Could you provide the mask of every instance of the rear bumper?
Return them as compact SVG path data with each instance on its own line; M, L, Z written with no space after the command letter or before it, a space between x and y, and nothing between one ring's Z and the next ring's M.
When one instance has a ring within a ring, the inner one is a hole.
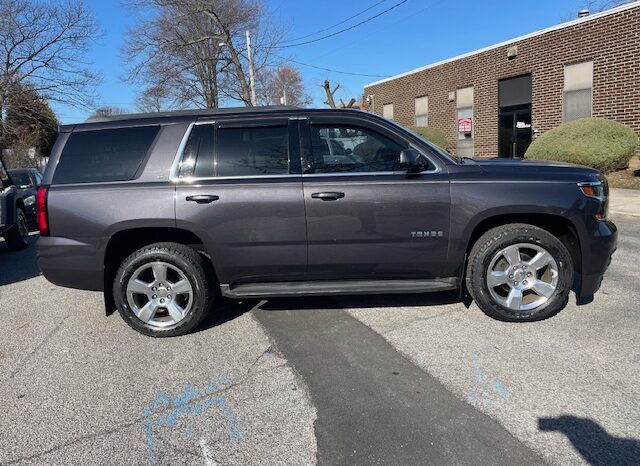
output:
M608 222L599 222L589 239L588 244L583 245L582 258L582 273L576 276L575 290L579 299L591 296L599 290L606 271L611 262L613 254L617 248L617 228L614 223Z
M38 266L47 280L56 285L73 288L95 291L104 291L104 266L102 257L96 244L83 242L66 238L56 237L39 237L36 247L36 252L38 259Z

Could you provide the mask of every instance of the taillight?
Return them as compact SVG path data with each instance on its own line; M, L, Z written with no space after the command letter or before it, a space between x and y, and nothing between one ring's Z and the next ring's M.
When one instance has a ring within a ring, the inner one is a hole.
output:
M47 207L47 202L49 186L42 186L38 188L36 196L36 204L37 218L39 230L41 236L49 236L49 227Z

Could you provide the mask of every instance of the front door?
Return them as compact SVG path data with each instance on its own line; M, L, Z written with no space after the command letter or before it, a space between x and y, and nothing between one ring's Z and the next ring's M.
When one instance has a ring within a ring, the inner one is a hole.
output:
M187 139L176 175L178 183L176 190L176 226L195 232L203 241L213 261L220 283L229 285L265 281L289 281L300 277L306 270L307 260L306 227L300 168L300 156L297 121L266 119L246 121L219 122L194 125Z
M446 174L440 173L432 162L423 157L424 173L410 176L399 165L399 152L410 145L387 127L346 116L342 117L316 117L309 119L306 130L302 127L304 153L303 162L303 183L307 222L309 278L317 279L437 278L447 255L450 209L449 186Z
M531 106L518 108L509 108L500 110L499 121L499 139L500 143L499 152L500 157L523 158L527 149L531 142Z

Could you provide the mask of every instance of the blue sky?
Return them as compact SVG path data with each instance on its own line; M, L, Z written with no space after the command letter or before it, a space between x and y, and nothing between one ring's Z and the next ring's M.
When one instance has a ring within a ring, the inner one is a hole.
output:
M334 37L307 45L283 49L278 53L300 62L341 71L375 75L392 75L544 28L574 17L585 0L456 0L408 0L404 4L364 25ZM131 16L118 0L86 0L105 34L91 49L91 57L96 68L105 78L98 89L98 103L135 111L135 100L138 90L134 86L122 81L125 65L120 51L124 42L126 31L133 25ZM284 24L290 40L331 26L381 1L379 0L264 0L273 16ZM326 79L342 84L339 96L345 99L361 96L364 85L380 78L347 75L299 66L307 88L314 99L314 106L323 106L324 95L320 85ZM53 104L54 109L63 123L83 121L90 112ZM385 0L369 11L338 27L319 35L327 34L363 20L396 4L400 0Z

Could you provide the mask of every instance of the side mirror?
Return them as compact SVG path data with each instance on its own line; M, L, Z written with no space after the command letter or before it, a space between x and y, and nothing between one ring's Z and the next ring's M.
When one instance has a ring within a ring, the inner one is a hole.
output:
M420 154L416 149L408 148L410 149L405 149L400 152L400 157L399 161L401 168L405 169L409 172L413 172L420 171L421 168L418 161Z

